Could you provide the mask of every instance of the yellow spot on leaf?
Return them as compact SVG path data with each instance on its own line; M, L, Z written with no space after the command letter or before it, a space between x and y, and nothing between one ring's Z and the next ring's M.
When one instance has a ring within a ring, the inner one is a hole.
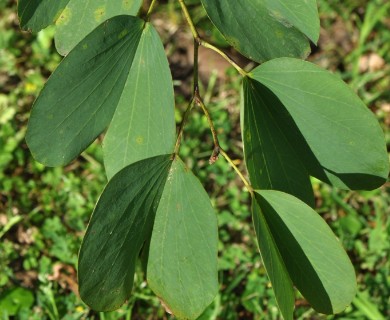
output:
M72 13L70 9L67 6L61 13L56 21L56 25L64 25L68 24L69 21Z
M105 15L106 11L106 7L104 6L97 8L94 12L94 16L96 21L98 22L102 21Z
M137 144L139 145L143 144L144 140L145 139L141 136L137 136L136 141Z
M133 1L127 0L123 0L122 3L122 9L126 10L130 10L133 4Z
M284 36L282 31L277 29L275 31L275 36L280 39L282 39Z
M88 47L88 44L85 43L85 45L84 43L82 47L85 51Z

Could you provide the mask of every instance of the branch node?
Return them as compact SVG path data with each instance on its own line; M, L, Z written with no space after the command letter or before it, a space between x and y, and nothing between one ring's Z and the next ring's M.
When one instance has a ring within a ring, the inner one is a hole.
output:
M201 37L200 36L196 36L194 39L194 41L198 44L196 45L201 46L203 41Z
M209 164L211 165L215 163L218 160L220 152L220 148L219 146L215 146L213 150L213 152L209 160Z

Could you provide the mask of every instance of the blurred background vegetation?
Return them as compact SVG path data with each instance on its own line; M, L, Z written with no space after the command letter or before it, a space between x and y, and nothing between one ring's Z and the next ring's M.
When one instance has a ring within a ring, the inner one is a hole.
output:
M31 105L48 77L61 60L54 47L53 40L54 28L50 27L35 35L20 31L16 11L16 1L0 0L0 319L171 319L157 299L148 288L141 272L137 273L133 294L129 302L117 311L110 313L94 313L82 303L77 294L76 266L78 249L95 202L106 182L99 140L91 146L76 161L63 168L46 168L33 160L24 141L25 131ZM206 310L200 319L280 319L274 296L259 256L250 219L248 194L223 158L211 166L207 163L213 146L206 120L199 110L194 110L185 131L181 155L198 176L208 192L217 211L219 223L219 273L220 291L212 305ZM329 224L345 247L356 269L359 292L352 304L339 316L326 316L315 313L298 293L294 319L390 319L390 183L374 191L355 192L336 190L313 179L318 211ZM314 47L310 60L338 74L351 85L378 118L385 132L389 147L390 140L390 2L383 0L374 1L358 0L318 0L322 29L318 47ZM203 49L200 55L200 69L203 86L201 91L214 119L222 145L236 161L237 165L243 170L239 122L239 77L222 59ZM191 39L175 0L162 1L152 19L164 41L174 79L177 106L176 119L179 123L190 92L192 64ZM188 1L194 19L208 40L227 50L227 45L219 33L211 26L198 0ZM228 51L242 66L253 67L235 52Z

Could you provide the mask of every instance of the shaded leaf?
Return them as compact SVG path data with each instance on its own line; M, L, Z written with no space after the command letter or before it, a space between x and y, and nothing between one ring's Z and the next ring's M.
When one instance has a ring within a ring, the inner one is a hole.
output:
M202 3L208 15L214 24L222 33L226 37L227 41L242 53L251 59L260 62L283 56L306 58L310 51L309 39L316 43L318 39L320 26L317 5L315 0L296 2L285 0L268 1L260 0L222 1L214 0L202 0Z
M103 23L76 46L74 50L63 60L51 76L34 104L29 121L26 139L30 149L35 159L49 166L54 166L67 164L80 154L109 124L121 95L139 43L144 25L144 21L130 16L118 16Z
M169 155L163 155L140 161L125 168L116 174L110 181L104 190L93 213L80 250L78 272L80 295L84 302L93 309L99 311L108 311L117 309L129 298L132 289L136 260L143 245L150 237L157 208L168 174L172 162Z
M280 122L280 127L294 148L310 174L337 187L355 189L371 189L376 188L383 184L387 179L389 168L386 146L383 133L375 117L372 113L346 84L336 76L308 62L289 58L281 58L267 62L253 70L250 76L271 90L280 102L271 107Z
M130 15L136 15L140 8L142 1L140 0L85 0L81 1L77 0L68 0L69 2L60 16L56 21L56 25L55 44L58 52L62 55L66 55L88 34L104 21L117 15L127 14Z
M273 109L277 108L280 102L266 87L255 81L248 79L244 79L243 86L243 116L244 120L242 129L243 135L245 160L252 186L256 189L273 189L283 191L294 195L304 201L309 205L314 206L314 197L308 173L295 151L293 146L289 142L280 124L278 117L273 114Z
M218 233L216 216L207 194L198 180L179 158L176 158L171 168L157 212L150 247L147 271L148 285L173 313L178 319L196 319L213 300L218 290L217 256Z
M290 276L295 285L316 311L327 314L339 313L350 304L356 293L356 282L354 269L346 253L326 222L312 209L300 200L288 194L277 191L264 190L256 192L256 199L261 208L268 226Z
M158 34L149 23L144 29L120 100L103 142L104 159L107 176L110 178L123 167L142 159L162 154L173 152L175 140L174 99L173 87L171 75L164 49Z
M285 320L293 320L294 300L294 296L293 285L288 273L284 262L280 254L274 239L272 235L256 198L252 199L252 215L260 252L264 266L271 281L278 306Z
M18 13L20 24L23 29L28 29L37 32L55 22L60 16L63 10L66 6L70 0L58 0L54 1L50 0L18 0Z

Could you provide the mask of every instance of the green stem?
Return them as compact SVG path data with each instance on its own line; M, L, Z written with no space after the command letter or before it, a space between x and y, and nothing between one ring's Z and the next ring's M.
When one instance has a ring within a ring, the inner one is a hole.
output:
M194 100L193 97L187 107L180 125L177 138L175 145L174 152L175 155L178 155L181 143L181 141L185 124L187 121L191 110L192 110Z
M150 17L157 2L157 0L152 0L151 4L149 8L146 16L145 19L148 22L150 19Z
M214 51L221 55L225 59L244 77L246 77L248 73L239 66L226 54L221 50L208 42L201 39L190 15L187 7L183 0L178 0L181 6L183 13L192 33L194 40L194 82L193 97L184 114L180 127L175 147L175 155L178 154L184 127L184 126L195 101L202 109L206 117L212 134L214 146L213 152L210 158L210 164L214 163L218 158L221 153L231 166L237 173L252 196L254 192L252 187L239 170L232 160L220 146L215 128L209 112L202 99L199 93L199 88L198 84L199 80L198 56L199 46L201 45Z
M233 161L227 154L224 150L220 148L220 153L226 160L230 165L236 172L252 196L254 195L254 191L253 188L240 171Z
M213 45L202 39L200 41L200 45L204 46L202 47L208 48L218 53L219 54L227 61L244 77L245 77L249 74L247 72L238 65L225 53L220 49Z
M198 41L194 38L194 45L193 78L193 96L183 116L182 122L181 122L178 134L177 140L175 145L174 154L178 154L184 129L184 127L188 119L188 117L193 106L195 97L197 96L199 91L199 87L198 58L199 45ZM185 11L189 17L188 10ZM183 2L185 10L186 8Z
M209 112L202 99L200 96L198 91L196 91L195 94L195 99L196 103L200 106L204 113L206 117L212 134L214 145L214 149L213 156L217 158L218 156L220 147L216 130L215 129L214 125ZM210 163L211 161L213 159L210 159Z
M220 147L218 138L217 133L209 112L207 108L200 97L198 92L196 92L195 100L202 109L208 121L210 129L212 133L214 144L214 148L212 156L210 158L210 164L214 163L218 159L219 153L224 157L239 176L252 196L254 192L252 187L248 181L245 178L233 161L221 147Z
M204 40L200 37L198 32L190 15L187 7L183 0L179 0L183 13L188 24L191 30L195 42L198 43L198 46L201 45L214 51L221 55L224 59L230 63L243 77L245 77L249 74L244 70L236 63L226 54L221 50L213 45Z
M184 0L179 0L182 10L187 22L188 23L192 33L195 40L199 40L200 38L196 28L189 13L188 9L185 3L184 4Z

